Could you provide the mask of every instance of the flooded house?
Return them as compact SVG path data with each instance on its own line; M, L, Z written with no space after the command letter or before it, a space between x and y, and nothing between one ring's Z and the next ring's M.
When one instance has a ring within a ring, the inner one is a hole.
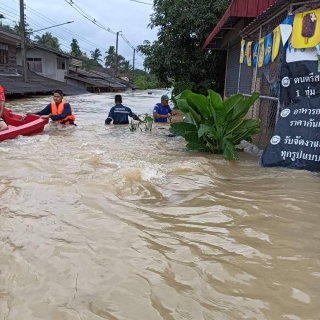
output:
M65 75L68 71L69 65L73 62L73 58L70 56L49 48L44 48L34 44L29 44L27 52L27 64L28 68L27 79L25 83L22 78L21 55L19 46L21 40L19 35L4 27L0 27L0 85L4 87L6 96L14 95L37 94L49 94L59 88L66 94L81 94L86 93L86 91L66 83L64 79Z
M262 132L258 135L254 137L254 142L260 149L264 149L270 140L278 118L280 107L280 103L279 99L280 91L279 76L284 48L281 45L278 56L268 66L248 65L240 62L242 45L242 41L261 43L265 37L271 34L288 16L298 12L302 12L320 6L320 2L313 0L300 1L296 0L234 0L226 11L223 16L206 40L203 47L208 50L217 50L226 52L227 57L226 61L225 86L224 96L228 97L239 92L249 97L253 92L260 92L260 98L256 104L251 108L247 116L249 118L260 118Z

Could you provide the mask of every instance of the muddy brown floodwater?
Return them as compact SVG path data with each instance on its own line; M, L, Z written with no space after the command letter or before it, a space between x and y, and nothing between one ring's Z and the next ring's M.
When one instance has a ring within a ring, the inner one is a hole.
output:
M271 319L307 320L320 318L320 207L319 176L303 171L258 168L258 156L243 153L239 162L228 162L219 156L185 151L183 139L167 137L168 131L155 126L151 133L129 131L128 126L104 126L104 121L112 104L113 94L91 95L68 97L77 118L78 128L61 128L52 124L47 125L43 134L2 142L0 146L1 167L0 183L0 320L102 320L168 320ZM145 92L124 94L124 103L140 114L151 113L162 92L149 95ZM19 113L42 108L50 101L51 96L9 101L8 106Z

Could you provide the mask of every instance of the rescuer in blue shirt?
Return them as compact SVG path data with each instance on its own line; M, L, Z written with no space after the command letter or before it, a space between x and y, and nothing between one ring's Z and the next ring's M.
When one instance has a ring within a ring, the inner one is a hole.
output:
M127 107L122 105L122 96L120 95L116 95L115 98L115 106L111 108L107 119L105 120L105 124L108 125L113 121L113 124L129 124L129 117L130 117L137 121L142 122L137 115L133 113L131 109Z
M175 115L176 113L172 111L169 105L168 104L169 99L168 95L162 95L161 98L161 103L157 103L154 108L153 111L153 115L155 119L155 122L167 122L167 120L171 115Z

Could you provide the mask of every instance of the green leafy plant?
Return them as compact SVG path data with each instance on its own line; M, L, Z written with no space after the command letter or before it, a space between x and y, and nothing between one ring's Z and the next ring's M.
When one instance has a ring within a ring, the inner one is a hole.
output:
M132 119L130 122L129 128L131 132L132 132L136 131L139 127L140 124L139 123L135 123Z
M190 150L194 150L207 151L218 154L222 154L226 159L238 159L236 152L236 147L243 140L252 142L252 136L261 132L259 119L245 119L245 117L251 107L259 97L259 93L253 93L251 97L246 98L241 94L234 95L228 98L223 101L220 95L211 90L208 90L208 96L206 96L194 93L190 90L185 90L179 95L175 97L178 108L185 114L185 122L177 122L171 124L170 132L175 135L184 137L187 142L186 147Z
M149 131L151 132L152 130L154 118L148 114L145 114L144 121L145 127L145 131Z

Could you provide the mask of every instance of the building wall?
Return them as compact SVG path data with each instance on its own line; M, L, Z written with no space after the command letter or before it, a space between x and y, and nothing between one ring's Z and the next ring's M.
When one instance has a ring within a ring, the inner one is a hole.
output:
M27 59L41 59L41 63L42 69L40 73L40 69L34 70L38 74L48 78L60 81L65 82L64 77L66 73L66 69L57 69L59 64L59 68L61 68L61 60L65 62L65 68L67 64L67 59L63 59L59 57L53 53L47 52L37 49L28 49L27 54ZM17 55L17 62L20 66L22 64L21 59L21 54L20 51Z
M17 63L16 62L16 46L14 45L10 45L9 43L8 48L8 52L9 66L12 67L16 67Z
M7 50L2 50L8 54L4 56L4 59L8 59L7 60L5 64L0 64L0 72L4 74L9 73L15 73L16 67L17 66L16 59L16 46L12 44L7 43L5 40L0 38L0 44L5 45L2 47L6 47L9 49Z

